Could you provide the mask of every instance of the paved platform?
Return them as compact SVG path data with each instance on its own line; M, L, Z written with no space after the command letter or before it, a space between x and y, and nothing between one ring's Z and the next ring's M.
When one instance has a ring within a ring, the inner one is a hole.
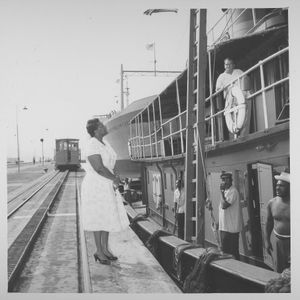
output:
M92 293L117 294L130 294L139 293L143 294L152 293L158 294L169 293L182 293L175 283L173 282L153 256L129 227L122 232L116 233L110 233L109 240L110 250L120 259L112 262L109 266L100 264L99 261L95 262L93 255L96 251L93 232L85 232L87 247L92 288ZM62 261L67 265L63 268L59 267L60 276L55 270L57 284L47 285L47 281L40 287L44 293L51 288L55 288L50 292L67 292L76 293L75 289L65 280L69 277L68 272L70 272L68 267L71 262L76 264L77 260L76 255L70 259L71 251L68 247L77 251L73 244L76 240L73 236L59 234L56 238L56 242L50 242L50 247L56 247L57 243L66 246L62 246L57 250L65 249L65 252L59 254L52 249L47 252L52 254L53 258L60 257ZM18 175L15 167L13 172L16 176L9 176L8 184L13 186L17 183L23 185L27 185L41 179L45 174L39 170L40 166L25 166ZM38 256L38 263L37 271L46 270L44 273L46 279L49 274L49 270L45 265L50 259L42 259L46 252L42 256L42 257ZM53 219L52 227L56 224L61 227L60 222L66 219L66 217L60 218L58 217ZM69 224L74 232L74 217L68 216ZM37 287L28 285L28 292L32 291L37 292ZM62 287L58 278L64 278ZM57 242L59 237L63 239L64 243ZM30 174L34 174L35 180L33 180ZM65 212L65 210L56 212L56 213ZM44 280L43 275L39 280ZM139 202L134 205L141 205ZM44 248L45 251L49 248Z
M108 266L95 261L93 255L96 251L94 239L92 232L85 232L87 243L93 293L154 293L158 294L165 293L182 293L175 283L173 282L153 256L130 228L129 226L126 230L118 233L111 233L109 237L109 245L111 250L114 255L118 256L119 259Z

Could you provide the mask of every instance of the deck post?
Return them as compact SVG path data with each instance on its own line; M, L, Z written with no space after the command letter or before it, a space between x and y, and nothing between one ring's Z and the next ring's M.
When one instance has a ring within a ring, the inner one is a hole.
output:
M200 11L200 27L198 41L199 41L198 52L198 58L197 60L198 64L197 69L198 73L197 80L198 80L197 87L198 88L197 95L197 129L196 164L196 189L197 213L196 218L198 219L197 226L196 238L196 242L205 246L205 235L204 226L205 222L204 218L205 214L205 179L206 173L204 164L205 140L205 96L206 76L207 54L207 47L206 24L206 10L202 9Z

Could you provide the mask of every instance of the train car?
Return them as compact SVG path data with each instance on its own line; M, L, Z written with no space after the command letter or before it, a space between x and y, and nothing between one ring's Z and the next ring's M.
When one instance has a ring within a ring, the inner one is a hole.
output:
M55 169L63 170L68 169L77 169L81 167L80 160L81 162L81 151L79 148L79 139L67 138L63 139L56 139L55 146Z

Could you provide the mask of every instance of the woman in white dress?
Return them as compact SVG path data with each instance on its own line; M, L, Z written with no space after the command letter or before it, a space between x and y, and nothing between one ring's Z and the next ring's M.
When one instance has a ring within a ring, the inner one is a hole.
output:
M88 120L86 128L91 137L86 146L86 174L83 180L81 190L82 213L83 225L84 230L93 231L97 250L94 256L96 262L98 259L101 264L109 265L111 260L119 259L109 251L108 242L109 232L118 232L123 230L130 224L123 204L122 198L117 188L119 186L120 178L114 174L113 170L116 160L116 154L107 141L103 141L103 137L108 133L106 126L101 123L98 118Z

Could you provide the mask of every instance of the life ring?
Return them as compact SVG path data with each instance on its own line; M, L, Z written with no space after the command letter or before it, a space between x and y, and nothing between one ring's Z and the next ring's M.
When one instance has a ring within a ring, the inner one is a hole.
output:
M131 143L132 142L128 141L128 148L129 156L132 157L131 147Z
M246 114L246 107L245 98L243 93L241 89L237 86L233 86L229 91L226 99L224 115L226 123L227 126L229 131L235 134L238 134L243 127L244 125Z
M160 174L153 174L152 185L153 192L152 195L153 202L155 203L156 209L160 208L162 198L161 189Z

